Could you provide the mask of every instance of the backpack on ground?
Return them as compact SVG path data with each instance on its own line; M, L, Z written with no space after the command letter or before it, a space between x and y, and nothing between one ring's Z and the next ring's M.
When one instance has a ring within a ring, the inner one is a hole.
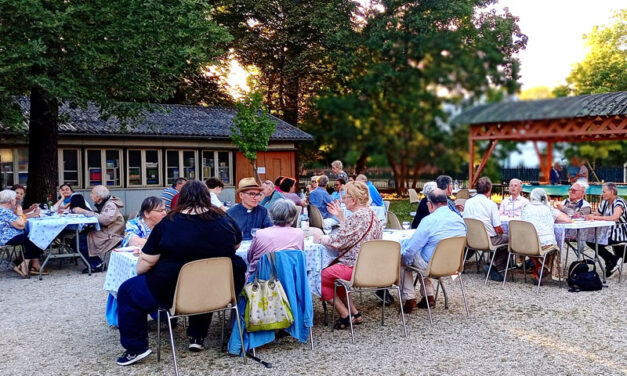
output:
M595 262L591 260L581 260L570 264L567 282L572 292L585 291L597 291L602 289L602 282L596 270Z

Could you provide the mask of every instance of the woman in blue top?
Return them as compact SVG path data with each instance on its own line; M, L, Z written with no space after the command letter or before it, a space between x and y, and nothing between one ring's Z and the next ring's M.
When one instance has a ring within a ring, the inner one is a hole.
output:
M125 235L121 244L122 247L131 246L135 246L141 248L145 245L150 234L155 225L159 223L166 215L165 203L159 197L152 196L145 198L142 204L138 216L128 221L125 226Z
M243 287L246 264L235 252L242 238L242 233L235 220L218 208L212 206L208 189L204 184L198 181L190 181L182 187L177 206L160 222L155 226L142 250L137 265L137 275L123 283L118 290L118 320L121 342L126 351L117 361L118 365L130 365L150 354L147 331L147 314L161 307L166 308L171 307L179 273L183 265L189 262L201 259L217 257L229 257L232 261L235 291L238 295ZM193 351L203 350L203 343L208 331L211 315L190 316L187 334L190 338L189 349Z
M0 192L0 246L9 245L20 245L24 246L24 259L20 265L15 267L14 271L19 274L22 278L29 278L29 264L34 271L38 272L40 268L39 257L43 251L30 241L24 231L26 222L23 216L22 207L17 204L16 191L7 189Z

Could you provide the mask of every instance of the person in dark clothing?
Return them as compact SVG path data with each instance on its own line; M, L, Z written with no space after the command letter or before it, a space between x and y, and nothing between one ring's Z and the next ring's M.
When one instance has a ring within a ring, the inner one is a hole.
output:
M412 229L416 229L424 217L430 214L428 207L428 197L427 199L428 194L436 189L438 185L433 180L429 182L425 183L421 192L425 197L421 200L419 204L411 226Z
M155 226L142 250L137 266L138 276L132 278L123 283L118 290L119 327L121 344L127 350L117 361L117 365L130 365L150 354L147 332L147 314L159 308L167 308L171 307L180 270L186 263L197 260L216 257L229 257L232 261L235 293L239 294L243 287L246 264L235 252L242 239L242 233L235 220L218 208L212 206L208 189L204 184L198 181L190 181L182 187L178 205L170 212L168 216ZM189 351L201 351L203 346L212 315L196 315L190 317L187 334L190 338Z

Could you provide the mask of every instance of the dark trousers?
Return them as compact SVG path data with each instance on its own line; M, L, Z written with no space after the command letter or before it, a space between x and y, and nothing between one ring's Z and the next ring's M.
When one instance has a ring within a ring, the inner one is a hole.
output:
M149 290L146 281L145 275L139 275L124 282L119 288L117 297L118 303L118 321L121 345L131 353L140 353L144 351L148 348L148 338L147 315L156 310L161 306ZM204 315L189 316L189 325L187 331L188 336L196 338L206 338L212 315L206 314ZM165 320L166 316L163 312L161 317Z
M79 235L79 245L81 254L85 257L91 266L92 269L98 267L103 261L97 256L90 256L88 251L87 236L87 232L81 232ZM77 246L76 245L75 240L72 244L73 248Z
M610 252L606 247L615 244L620 243L612 240L608 240L608 245L598 245L598 255L604 259L606 268L608 271L614 268L617 264L618 258L623 256L623 246L615 246L611 247L614 253ZM587 242L588 247L594 250L595 248L595 243ZM625 260L622 261L625 262Z
M27 234L23 233L10 239L6 244L15 246L20 245L24 246L24 259L35 259L40 257L43 251L31 242L28 238Z

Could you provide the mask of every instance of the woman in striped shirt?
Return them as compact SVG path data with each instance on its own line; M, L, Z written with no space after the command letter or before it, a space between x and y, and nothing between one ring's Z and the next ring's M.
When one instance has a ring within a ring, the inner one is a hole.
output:
M603 184L602 191L602 201L598 209L598 213L588 215L585 219L592 220L605 220L617 222L611 227L608 239L608 245L615 245L621 243L627 242L627 213L625 201L620 196L619 198L616 183L607 183ZM623 246L612 246L614 253L609 252L604 245L599 245L598 251L600 256L605 260L606 276L609 277L618 270L619 265L623 262ZM588 246L594 249L595 243L588 243Z

